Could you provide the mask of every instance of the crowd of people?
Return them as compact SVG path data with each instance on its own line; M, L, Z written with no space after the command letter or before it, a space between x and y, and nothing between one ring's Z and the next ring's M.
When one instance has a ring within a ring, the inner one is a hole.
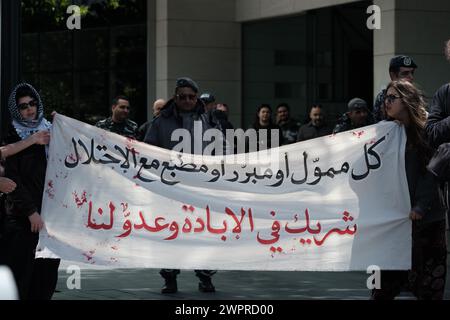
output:
M426 168L435 150L441 144L450 142L450 84L443 85L436 93L428 108L421 92L414 84L414 73L418 66L411 57L400 55L392 58L389 65L390 82L384 90L378 94L372 110L366 101L357 97L350 98L347 109L334 128L330 127L325 120L324 106L313 104L308 111L309 122L302 125L292 118L290 106L282 102L276 107L274 118L270 104L262 104L257 107L254 121L250 127L257 131L258 150L294 143L362 127L382 121L394 121L405 128L407 136L405 159L406 174L411 202L409 216L412 221L412 269L407 271L382 271L382 287L372 291L372 299L394 299L403 289L411 290L418 299L443 299L447 271L446 224L445 212L448 208L444 184ZM0 177L0 190L4 195L0 235L0 264L6 264L13 271L21 299L51 299L57 282L58 259L34 259L39 231L45 226L40 216L47 158L50 123L44 117L44 105L37 91L30 84L20 84L11 93L8 106L11 117L11 128L0 151L5 170L4 177ZM185 77L177 79L173 96L157 100L152 107L153 119L140 126L130 119L130 99L125 96L118 96L112 101L111 116L96 123L97 127L165 149L173 149L178 142L171 139L172 132L180 128L193 133L196 121L201 121L203 133L209 129L219 129L225 136L226 130L235 129L229 118L229 106L225 103L218 103L212 93L199 94L199 88L194 80ZM161 293L177 293L177 276L181 270L163 269L159 272L165 281ZM206 292L216 291L211 279L216 270L194 270L199 280L199 291ZM450 39L446 45L447 56L450 61ZM268 134L259 136L261 130L267 130ZM275 130L279 135L270 135ZM271 140L273 136L279 141Z

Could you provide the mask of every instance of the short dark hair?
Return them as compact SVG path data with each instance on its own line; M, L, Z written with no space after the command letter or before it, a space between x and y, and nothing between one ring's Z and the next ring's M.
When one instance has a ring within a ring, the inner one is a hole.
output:
M35 99L37 98L32 90L27 86L25 87L20 87L16 92L16 103L20 98L24 97L28 97L27 96L31 97Z
M123 95L119 95L119 96L114 97L112 101L112 105L117 105L119 101L120 100L124 100L130 102L130 99L127 97Z
M261 110L261 109L266 108L268 108L270 112L271 113L272 113L272 109L270 105L268 104L262 103L264 104L259 105L257 109L257 113L256 111L257 115Z
M312 104L309 110L309 114L311 112L313 108L316 108L323 109L323 106L321 104L315 103L313 104Z
M282 102L284 103L279 103L276 108L276 110L277 112L279 108L284 107L286 108L289 113L290 111L290 107L288 103L286 103Z

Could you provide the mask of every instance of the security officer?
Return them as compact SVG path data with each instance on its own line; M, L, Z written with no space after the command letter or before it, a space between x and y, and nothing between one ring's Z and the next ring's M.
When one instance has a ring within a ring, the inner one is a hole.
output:
M369 112L366 101L360 98L354 98L348 102L348 110L341 118L332 133L337 133L355 129L372 124L371 118L368 116Z
M202 100L205 106L205 112L211 111L215 109L216 107L216 101L214 96L210 93L204 93L200 96L200 100Z
M415 71L418 67L411 57L404 55L397 55L390 60L389 70L389 74L392 81L399 80L405 80L411 83L414 81L414 75ZM373 111L373 115L375 122L378 122L385 119L384 111L382 107L384 103L386 90L384 88L377 96L374 104Z
M128 119L130 110L130 103L128 98L124 96L118 96L113 99L111 108L112 112L112 116L106 119L100 121L96 123L96 127L102 128L103 129L129 138L136 139L138 126L136 123Z

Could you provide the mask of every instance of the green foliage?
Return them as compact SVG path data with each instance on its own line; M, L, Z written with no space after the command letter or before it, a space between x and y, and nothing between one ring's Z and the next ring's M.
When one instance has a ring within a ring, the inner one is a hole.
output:
M142 10L142 1L138 0L102 0L89 5L83 4L78 4L83 23L83 27L100 26L109 26L119 24L127 24L145 21L145 10ZM23 28L24 33L43 31L48 31L61 30L66 28L66 21L69 16L66 11L69 6L73 4L73 0L21 0L22 11Z

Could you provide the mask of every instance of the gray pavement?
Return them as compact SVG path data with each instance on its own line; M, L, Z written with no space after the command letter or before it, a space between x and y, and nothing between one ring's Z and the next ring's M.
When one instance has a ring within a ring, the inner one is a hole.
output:
M198 291L198 280L192 270L183 270L178 277L178 286L179 290L178 294L163 295L159 293L163 282L158 269L126 269L104 270L81 270L81 289L68 290L66 283L69 276L66 272L67 263L63 262L59 272L58 291L52 299L59 300L201 300L305 300L367 300L370 292L366 287L366 280L369 275L363 272L277 272L255 271L220 271L212 278L217 291L213 293L202 293ZM447 281L445 299L450 299L450 281ZM398 299L415 299L410 293L404 293Z

